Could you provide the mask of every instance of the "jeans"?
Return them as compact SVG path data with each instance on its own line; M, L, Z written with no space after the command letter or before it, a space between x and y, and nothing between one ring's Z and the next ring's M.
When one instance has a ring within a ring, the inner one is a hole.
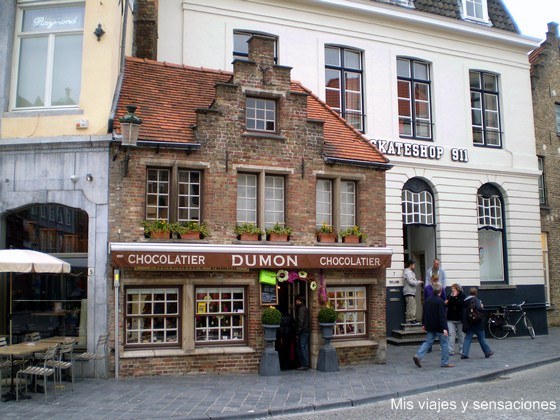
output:
M443 334L443 333L427 331L426 339L417 351L416 356L421 360L425 354L432 346L437 336L439 340L441 348L441 359L440 366L444 366L448 365L449 360L449 356L448 337Z
M472 325L466 333L466 336L464 341L462 355L468 357L471 343L474 335L475 333L477 337L482 350L484 352L485 356L493 352L485 340L484 323L482 321L477 324Z
M305 368L309 368L309 332L302 332L299 336L297 342L297 349L300 362L301 366Z
M462 354L463 348L464 339L465 335L462 330L462 321L447 321L449 335L448 339L449 343L449 353L454 355L455 351L455 340L456 336L458 337L459 353Z

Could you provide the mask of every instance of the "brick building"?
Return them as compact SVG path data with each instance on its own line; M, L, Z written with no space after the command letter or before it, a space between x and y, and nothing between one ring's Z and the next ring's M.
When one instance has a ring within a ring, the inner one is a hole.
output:
M273 303L285 313L293 313L295 294L305 294L311 314L311 360L314 367L320 343L316 315L325 292L339 313L334 342L341 363L385 362L385 268L390 265L391 251L385 247L385 171L390 168L388 161L369 141L299 83L290 80L291 68L274 64L274 41L267 37L254 36L250 39L248 60L235 60L232 73L131 58L127 59L117 116L123 116L125 106L134 102L143 121L137 147L114 147L114 158L110 166L110 242L111 264L120 278L117 325L115 330L115 313L110 313L111 330L119 334L117 353L120 375L143 375L214 371L256 371L263 345L260 317L263 308ZM194 241L146 238L141 223L145 218L184 222L204 222L210 234ZM233 229L242 222L253 223L263 230L278 224L293 229L288 242L272 242L264 232L256 242L241 240ZM338 234L335 243L319 242L316 231L323 223L333 226L335 233L358 224L368 234L357 245L346 244ZM272 288L261 282L272 277Z
M540 168L543 174L539 182L539 192L544 266L545 270L546 297L548 308L548 321L550 325L560 325L560 314L558 310L560 303L560 229L558 224L560 217L560 151L558 144L560 137L560 49L557 23L549 23L545 41L529 55L531 66L531 82L533 97L533 108L538 159Z

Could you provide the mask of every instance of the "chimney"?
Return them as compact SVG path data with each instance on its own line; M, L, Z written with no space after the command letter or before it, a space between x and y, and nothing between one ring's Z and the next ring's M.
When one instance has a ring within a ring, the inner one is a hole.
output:
M546 41L550 43L550 44L554 44L558 39L558 23L554 22L550 22L546 25L548 25L548 30L546 36Z
M158 28L157 24L158 18L158 0L135 0L133 40L133 56L140 58L144 58L152 60L157 60L157 50Z

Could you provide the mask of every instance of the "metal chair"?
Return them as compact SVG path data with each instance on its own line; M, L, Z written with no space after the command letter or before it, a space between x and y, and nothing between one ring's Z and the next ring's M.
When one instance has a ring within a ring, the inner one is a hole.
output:
M94 353L90 352L86 352L75 356L73 360L77 362L88 362L93 359L94 363L94 369L96 381L98 380L98 373L96 365L98 360L103 360L105 365L104 371L105 375L105 378L107 378L108 341L108 333L99 336L97 343L96 348ZM81 366L81 380L83 380L83 363Z
M11 376L11 369L12 365L10 359L6 357L0 357L0 396L3 395L2 390L3 383L5 379L3 379L3 376L4 372L8 372L9 374L8 378L12 377ZM0 347L3 347L7 346L7 341L5 337L1 337L3 338L0 338Z
M71 340L66 342L59 347L58 358L57 360L48 361L47 365L55 369L55 375L54 379L56 384L57 379L61 388L62 386L62 370L70 369L71 373L72 391L74 390L74 365L72 359L75 340Z
M27 379L28 375L35 376L35 377L42 376L43 378L43 384L45 396L45 403L47 403L47 378L55 374L55 368L49 367L49 363L56 360L57 356L58 346L56 345L47 350L45 354L44 360L42 366L30 366L17 372L16 379L19 384L20 375L25 375L25 383L27 383ZM16 401L19 401L19 386L16 386ZM56 381L54 381L54 398L56 398ZM35 393L37 390L37 378L35 378Z

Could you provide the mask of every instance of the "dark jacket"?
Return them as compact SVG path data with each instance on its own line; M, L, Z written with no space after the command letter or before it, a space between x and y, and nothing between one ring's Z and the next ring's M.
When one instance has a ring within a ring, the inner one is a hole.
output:
M432 295L425 301L424 306L423 325L427 331L432 332L444 333L442 332L447 329L446 307L444 302L439 295Z
M300 335L302 333L310 331L309 314L308 308L302 303L296 307L296 335Z
M465 297L461 290L457 296L452 295L448 296L447 311L447 321L456 321L463 322L464 303Z
M466 332L472 326L469 319L467 315L469 306L472 299L475 299L476 303L476 307L481 311L483 311L482 302L475 296L469 295L471 296L466 297L463 303L463 331ZM478 323L476 325L482 325L484 324Z

